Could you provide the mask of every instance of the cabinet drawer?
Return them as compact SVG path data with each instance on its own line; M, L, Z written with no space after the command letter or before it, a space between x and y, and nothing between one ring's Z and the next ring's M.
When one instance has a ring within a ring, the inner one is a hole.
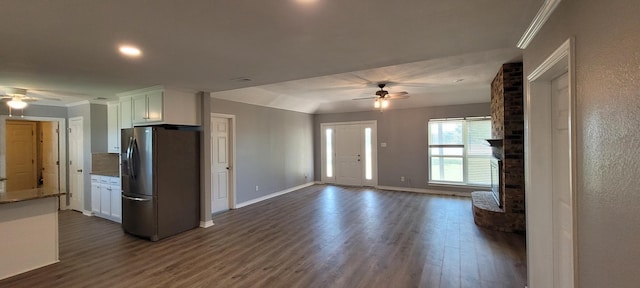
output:
M120 186L120 178L116 177L109 177L108 182L110 185L119 186Z
M91 175L91 182L94 183L99 183L100 181L101 176L95 175Z
M101 176L99 182L103 184L109 184L109 178L111 177L106 177L102 176L102 178Z

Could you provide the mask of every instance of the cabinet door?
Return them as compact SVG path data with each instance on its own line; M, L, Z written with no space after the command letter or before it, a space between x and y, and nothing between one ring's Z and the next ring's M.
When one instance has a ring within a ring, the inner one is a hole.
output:
M129 97L121 97L119 107L120 105L120 129L125 128L132 128L132 97L128 96Z
M114 221L121 222L121 213L122 209L121 198L121 191L120 186L111 185L111 216Z
M119 118L120 120L119 113L119 104L109 104L108 107L108 116L107 114L108 119L107 123L108 129L108 153L120 153L120 137Z
M147 98L147 112L148 122L159 122L163 120L163 91L153 91L155 92L150 92L146 94Z
M96 183L92 183L91 186L91 210L95 216L100 215L100 203L101 197L100 184Z
M110 216L111 212L111 187L107 185L101 185L100 190L100 211L103 216Z
M147 99L146 95L142 94L140 95L136 95L132 97L132 124L139 124L146 123L148 118Z

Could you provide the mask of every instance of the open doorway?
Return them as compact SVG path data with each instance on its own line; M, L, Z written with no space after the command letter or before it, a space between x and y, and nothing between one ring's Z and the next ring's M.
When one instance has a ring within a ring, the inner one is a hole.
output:
M59 128L57 122L47 121L7 120L5 125L6 153L6 192L12 192L37 188L42 188L59 189L59 179L60 175L59 166L59 139L58 134Z
M66 162L66 154L64 148L66 144L66 137L60 137L59 131L64 131L66 124L66 119L62 118L40 117L25 116L18 119L2 115L0 119L0 180L0 192L15 191L37 188L46 188L57 189L61 192L66 193L66 169L59 164ZM67 207L64 199L61 208Z

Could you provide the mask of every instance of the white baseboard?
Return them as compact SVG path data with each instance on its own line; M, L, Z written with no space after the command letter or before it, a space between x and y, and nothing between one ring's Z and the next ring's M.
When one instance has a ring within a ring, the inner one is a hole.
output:
M442 190L438 190L418 188L401 187L385 186L375 186L376 189L396 191L407 192L418 193L438 195L454 196L465 197L470 197L472 193L466 192L450 191Z
M200 221L200 227L203 228L208 228L212 226L214 226L214 224L212 220L207 220L209 221L204 222L206 221Z
M289 193L303 188L311 186L317 184L314 182L310 182L297 186L284 190L270 194L251 200L241 203L236 204L235 210L236 209L241 208L250 205L269 199L275 197Z
M83 215L88 216L90 217L95 216L93 212L85 210L82 211Z

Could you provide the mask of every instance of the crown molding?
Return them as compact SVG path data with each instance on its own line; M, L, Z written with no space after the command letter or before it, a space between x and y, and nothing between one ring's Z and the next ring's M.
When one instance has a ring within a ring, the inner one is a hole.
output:
M90 104L90 101L88 100L83 100L81 101L80 101L72 103L66 104L66 107L71 107L78 106L86 104Z
M527 47L541 29L561 1L562 0L545 0L545 1L535 17L519 41L516 46L521 49L526 49Z

